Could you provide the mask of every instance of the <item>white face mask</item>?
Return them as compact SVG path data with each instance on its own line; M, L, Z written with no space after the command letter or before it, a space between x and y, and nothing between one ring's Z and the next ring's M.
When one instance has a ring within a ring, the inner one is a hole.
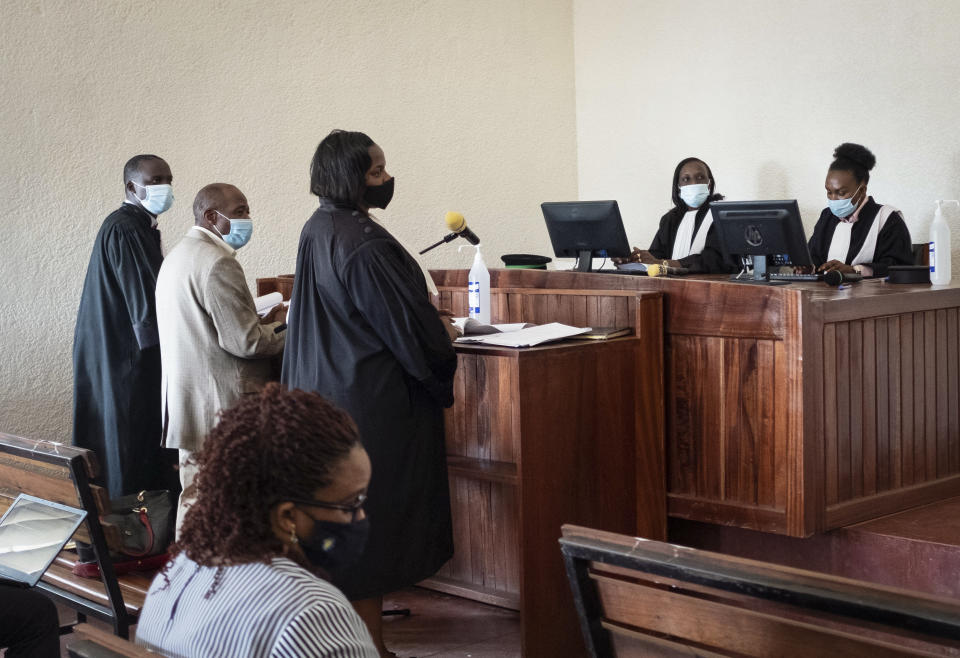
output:
M144 186L135 181L131 181L136 186L144 189L146 192L145 198L139 200L141 206L149 212L155 215L158 215L166 211L171 207L174 200L171 185L167 184L148 185Z
M702 205L709 195L709 184L691 184L679 187L679 193L680 197L689 208L698 208Z

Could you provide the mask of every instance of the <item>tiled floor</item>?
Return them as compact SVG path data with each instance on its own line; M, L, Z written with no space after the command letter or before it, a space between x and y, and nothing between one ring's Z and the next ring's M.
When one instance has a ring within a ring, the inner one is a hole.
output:
M385 596L384 609L409 608L412 614L408 617L390 616L384 617L384 635L387 646L403 658L516 658L520 657L520 621L518 612L503 609L419 588L411 588ZM73 611L60 607L62 621L74 619ZM61 648L72 640L71 635L61 637ZM106 628L107 625L91 622Z

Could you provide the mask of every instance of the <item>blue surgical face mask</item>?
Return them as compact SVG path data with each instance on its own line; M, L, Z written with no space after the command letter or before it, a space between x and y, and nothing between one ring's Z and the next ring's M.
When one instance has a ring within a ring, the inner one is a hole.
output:
M252 220L246 219L232 219L215 210L216 213L230 222L230 231L225 236L217 229L214 223L214 227L221 236L226 244L235 249L239 249L248 243L252 235L253 228L253 224Z
M139 200L141 206L154 215L158 215L166 211L171 207L174 200L172 190L172 186L168 184L142 185L135 181L131 181L136 186L144 189L146 192L145 198Z
M709 195L709 184L690 184L679 187L679 194L681 199L689 208L699 208L706 200Z
M856 209L857 205L853 203L853 199L859 191L862 186L861 184L849 198L832 200L828 200L828 206L833 215L839 218L845 218L852 214Z

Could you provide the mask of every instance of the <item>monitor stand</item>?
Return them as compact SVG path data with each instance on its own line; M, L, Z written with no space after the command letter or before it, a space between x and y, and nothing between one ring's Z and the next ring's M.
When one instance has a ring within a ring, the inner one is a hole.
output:
M573 271L582 272L592 272L592 250L580 250L578 253L578 257L577 264Z
M752 277L748 278L741 278L740 274L732 275L730 280L742 283L765 285L783 285L789 282L784 281L770 281L768 277L767 266L767 255L754 255L752 258L753 265Z

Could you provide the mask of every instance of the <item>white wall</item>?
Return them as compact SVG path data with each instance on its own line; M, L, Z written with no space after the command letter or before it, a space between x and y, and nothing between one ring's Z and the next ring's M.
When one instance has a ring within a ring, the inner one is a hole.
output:
M397 177L396 198L380 218L411 246L425 246L443 235L446 210L461 210L484 242L491 265L501 253L539 250L547 240L538 205L542 200L577 196L571 3L546 0L464 2L451 0L394 0L389 2L172 0L156 3L103 0L89 2L5 0L0 5L0 282L0 431L69 442L72 391L71 336L91 245L101 221L122 199L121 166L139 151L157 153L171 163L176 205L160 218L166 250L192 225L191 202L198 188L215 180L234 183L248 195L255 224L254 240L239 253L252 286L254 277L293 271L300 229L317 203L308 193L308 165L317 142L333 127L367 131L385 150L389 171ZM473 256L449 245L429 255L429 266L469 266Z
M122 1L4 0L0 5L0 333L0 431L67 441L70 427L72 330L90 247L101 220L122 199L121 166L133 153L154 152L166 158L173 168L177 203L161 220L167 249L192 224L189 206L197 189L212 181L234 182L248 195L257 224L254 241L239 254L249 277L293 271L298 234L316 202L308 193L308 162L319 139L333 127L365 130L384 147L398 190L383 220L411 246L426 245L443 234L443 212L460 209L484 241L488 263L507 252L551 253L538 205L548 199L618 198L634 245L647 245L670 202L670 178L676 162L691 154L708 160L728 198L797 197L809 229L824 204L823 179L834 147L845 140L865 143L879 158L869 188L877 200L902 207L916 242L924 241L935 198L960 197L960 145L956 136L960 98L952 86L960 77L960 3L953 0L689 0L683 3L617 0L394 0L378 3L281 0L171 0L157 5ZM469 265L472 256L447 246L427 259L431 267ZM960 218L953 214L955 245L960 243Z
M681 2L614 0L574 0L579 180L581 198L619 198L631 243L646 247L655 233L658 220L670 206L671 177L676 163L691 154L707 161L727 199L798 198L809 234L826 201L823 185L834 147L847 140L867 145L878 158L868 189L877 201L901 207L915 242L925 242L936 199L960 197L960 95L955 87L960 79L960 2L949 0L693 0ZM952 210L955 263L960 242L960 216Z

